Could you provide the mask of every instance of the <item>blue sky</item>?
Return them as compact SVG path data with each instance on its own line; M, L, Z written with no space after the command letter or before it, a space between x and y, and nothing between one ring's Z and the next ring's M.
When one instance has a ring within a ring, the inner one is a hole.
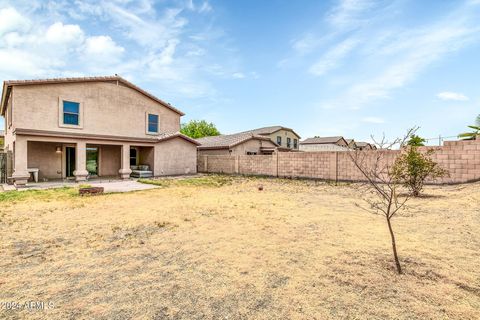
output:
M106 1L0 0L0 76L1 80L119 74L184 111L186 115L183 120L204 119L215 123L223 134L269 125L284 125L295 129L302 137L340 135L358 140L369 140L370 134L397 137L415 124L421 127L419 132L423 137L450 136L463 132L480 112L480 93L478 86L480 75L480 0L450 1L393 1L347 0L325 1L208 1L200 0L176 1L122 0Z

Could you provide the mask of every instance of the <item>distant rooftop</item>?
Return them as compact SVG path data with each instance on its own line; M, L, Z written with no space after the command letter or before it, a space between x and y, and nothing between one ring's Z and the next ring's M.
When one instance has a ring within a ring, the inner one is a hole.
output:
M339 141L343 139L343 137L341 136L334 136L332 137L320 137L308 138L303 141L300 142L300 144L335 144Z
M223 135L213 136L196 139L198 143L200 143L199 149L207 149L226 148L230 148L251 139L258 139L267 141L271 140L267 137L253 134L249 132L244 133L240 133L228 135Z
M280 126L276 125L278 126L271 126L254 129L241 132L238 134L249 133L259 135L268 135L283 129L284 130L292 131L292 132L300 138L301 138L293 129L286 127Z

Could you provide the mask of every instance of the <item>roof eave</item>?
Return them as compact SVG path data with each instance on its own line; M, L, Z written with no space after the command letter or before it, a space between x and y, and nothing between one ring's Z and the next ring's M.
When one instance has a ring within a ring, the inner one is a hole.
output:
M228 146L204 146L200 145L196 148L199 150L207 150L224 149L230 149L230 147Z
M158 142L163 142L172 139L177 138L181 138L189 142L198 146L201 144L197 141L183 134L179 133L166 137L158 139Z
M49 84L85 82L117 81L153 100L159 103L165 107L173 111L181 116L186 114L174 107L170 104L160 99L118 75L114 76L95 77L73 78L58 78L39 80L18 80L4 81L4 89L7 84L8 87L15 86L33 85L44 84ZM4 102L2 93L2 116L3 114L3 104Z
M8 99L10 94L11 88L7 83L5 80L3 83L2 93L1 104L1 110L0 114L3 116L5 115L6 107L6 106L8 103Z

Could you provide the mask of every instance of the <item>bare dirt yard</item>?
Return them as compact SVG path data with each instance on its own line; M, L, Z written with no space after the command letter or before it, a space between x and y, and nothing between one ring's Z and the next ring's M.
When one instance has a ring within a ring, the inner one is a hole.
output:
M69 319L318 319L480 319L480 184L449 186L430 186L425 189L427 197L412 200L402 216L394 218L399 252L405 275L395 275L388 230L382 217L367 213L355 206L363 201L357 185L342 184L337 186L321 182L214 176L179 180L158 180L159 189L80 198L76 189L0 193L0 303L0 318ZM21 306L27 301L45 302L43 311L38 304L29 310ZM12 302L21 304L11 311Z

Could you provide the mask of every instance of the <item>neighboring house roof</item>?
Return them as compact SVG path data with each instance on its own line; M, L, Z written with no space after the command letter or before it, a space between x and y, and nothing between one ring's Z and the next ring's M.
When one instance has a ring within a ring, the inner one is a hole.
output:
M194 139L187 136L179 132L168 132L164 133L161 133L161 134L157 136L159 142L160 141L165 141L174 138L178 137L183 139L187 141L197 145L197 146L201 144L200 143Z
M234 147L242 143L252 139L255 139L272 142L276 146L278 145L272 141L267 137L259 135L255 135L250 133L238 133L236 134L226 135L222 135L206 137L197 139L197 142L201 144L197 149L226 149Z
M270 127L265 127L249 130L242 132L238 133L240 134L244 134L249 133L257 135L269 135L283 129L284 130L290 131L300 138L301 138L293 129L281 126L268 126Z
M372 149L376 149L376 146L367 142L356 142L356 146L361 148L368 147L368 146L372 148Z
M332 137L320 137L308 138L303 141L300 142L300 144L336 144L340 141L342 140L348 145L347 141L341 136L336 136Z
M136 91L161 104L167 108L177 113L183 117L184 113L174 107L170 104L156 97L150 93L144 90L123 78L117 75L112 76L85 77L71 78L55 78L47 79L25 80L12 80L4 81L3 86L2 99L1 110L1 114L4 115L4 111L8 102L9 94L12 86L19 85L30 85L47 84L70 83L93 82L117 82L122 84Z

